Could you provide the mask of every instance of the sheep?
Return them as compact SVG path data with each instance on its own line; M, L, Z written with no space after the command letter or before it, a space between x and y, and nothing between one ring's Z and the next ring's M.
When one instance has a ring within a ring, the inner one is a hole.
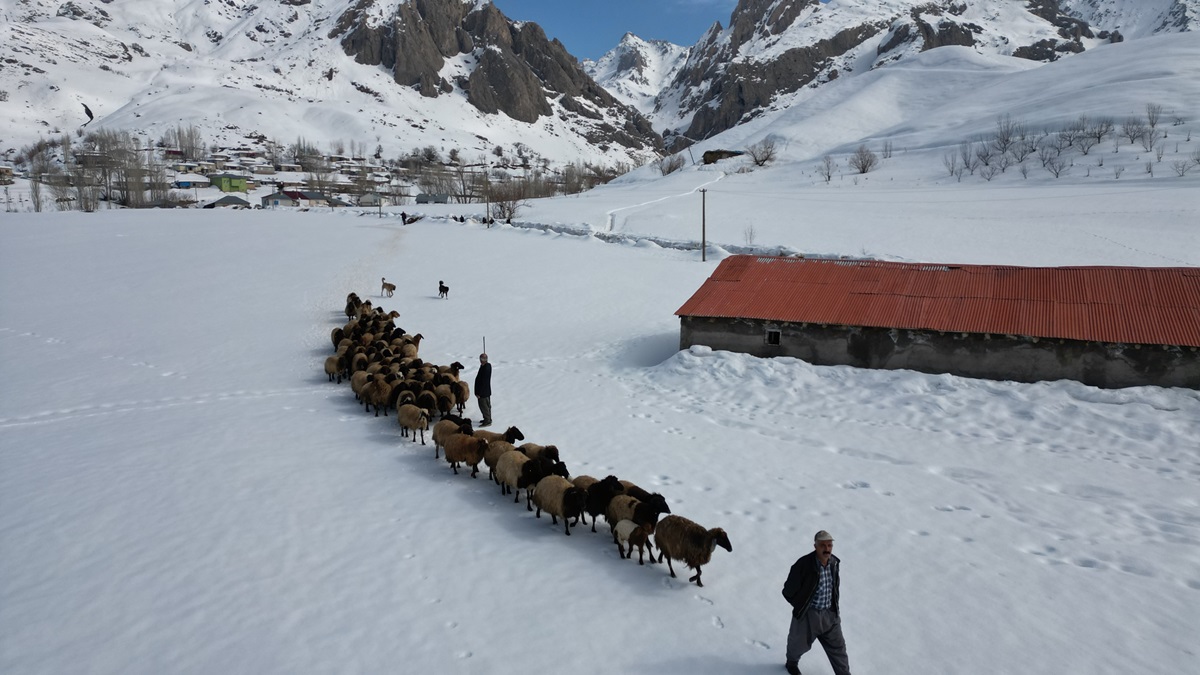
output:
M639 565L644 565L643 559L644 549L650 545L649 536L653 531L651 527L646 525L640 525L630 520L621 520L611 528L618 551L622 559L631 558L633 548L636 544L639 551ZM650 558L652 563L654 562L654 554L651 550ZM624 547L625 542L629 545L627 553Z
M566 535L570 535L570 519L574 517L576 525L585 505L586 493L562 476L551 474L540 479L534 487L532 500L537 507L535 515L539 518L543 509L552 516L552 524L557 524L557 517L562 517L564 521L564 530Z
M475 478L478 472L478 464L482 461L488 446L487 441L465 433L456 433L447 438L444 445L445 451L444 455L447 462L449 462L455 474L460 463L468 465L472 468L471 477Z
M556 475L569 479L569 473L564 463L550 460L544 457L536 459L531 459L521 466L521 477L517 484L518 489L525 488L527 497L526 504L527 510L532 511L532 495L534 486L543 478L550 475Z
M666 557L671 577L676 576L671 565L671 558L683 561L687 566L696 570L696 574L689 578L689 582L694 581L702 588L701 566L708 563L714 550L718 545L732 553L732 546L725 531L720 528L707 529L681 516L668 515L659 522L654 532L654 540L659 550L659 563Z
M455 396L457 403L457 409L460 416L465 410L465 405L470 399L470 387L467 382L460 380L456 380L452 386L455 391Z
M418 356L420 342L424 336L418 333L410 339L406 339L405 343L401 349L401 354L406 357L414 357Z
M375 416L378 417L381 408L386 418L389 405L387 405L393 384L388 378L393 376L376 375L373 379L364 386L361 393L365 409L374 408Z
M413 404L402 404L397 409L397 420L402 429L402 437L406 437L411 430L412 434L412 440L415 444L418 429L420 431L421 439L421 444L425 446L424 433L429 425L429 415L427 411Z
M470 426L470 422L462 419L451 416L443 419L434 425L432 433L432 437L435 443L435 459L439 458L439 449L444 446L446 438L456 433L469 433ZM418 407L423 407L418 403Z
M576 478L573 482L576 486L587 490L587 496L586 513L592 517L591 532L596 533L596 521L599 515L605 513L612 498L625 493L625 488L615 476L609 475L601 481L590 476L584 475Z
M514 492L514 503L519 502L519 490L525 485L521 481L524 465L532 461L522 453L515 451L510 451L500 456L495 467L495 473L497 481L502 487L502 496Z
M510 442L500 440L488 442L488 447L484 455L484 460L489 469L489 478L498 483L495 470L496 465L500 457L507 452L517 450Z
M324 371L327 375L329 381L334 381L336 376L336 381L339 385L342 380L342 373L345 369L345 359L337 355L327 357L324 364Z
M625 494L635 497L640 501L652 504L659 510L659 513L671 513L664 497L658 493L651 493L641 488L630 481L622 480L620 482L625 488Z
M651 504L642 502L631 496L623 494L612 497L605 511L606 520L610 525L614 525L622 520L631 520L640 525L648 525L653 527L658 521L661 512Z
M525 443L517 448L532 459L540 457L545 457L554 461L560 461L559 450L555 445L542 445L531 443Z
M476 437L484 439L490 442L492 441L503 440L512 443L518 440L522 440L525 438L522 432L516 426L511 426L504 432L495 432L483 430L477 430L473 433Z

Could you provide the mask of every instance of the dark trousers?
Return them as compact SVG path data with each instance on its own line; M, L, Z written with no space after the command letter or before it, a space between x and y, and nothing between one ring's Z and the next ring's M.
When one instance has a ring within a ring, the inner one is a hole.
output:
M484 421L490 422L492 418L491 415L491 407L490 396L485 397L477 397L477 403Z
M798 662L801 657L808 652L815 640L820 640L832 667L835 675L850 675L846 645L841 629L840 618L832 609L821 610L809 609L798 618L792 617L787 643L786 658L788 662Z

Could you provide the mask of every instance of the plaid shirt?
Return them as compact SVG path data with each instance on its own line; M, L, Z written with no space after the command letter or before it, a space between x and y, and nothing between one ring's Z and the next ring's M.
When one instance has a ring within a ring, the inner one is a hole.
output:
M819 569L819 579L816 591L810 604L811 608L820 610L829 609L832 603L833 588L832 569L832 564L827 565L818 565Z

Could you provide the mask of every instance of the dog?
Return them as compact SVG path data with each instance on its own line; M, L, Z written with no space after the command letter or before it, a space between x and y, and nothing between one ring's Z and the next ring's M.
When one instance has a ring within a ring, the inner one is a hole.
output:
M381 298L386 294L387 297L392 297L394 292L396 289L396 285L386 281L386 278L381 278L382 283L381 292Z
M439 298L448 298L449 287L445 285L443 281L439 280Z

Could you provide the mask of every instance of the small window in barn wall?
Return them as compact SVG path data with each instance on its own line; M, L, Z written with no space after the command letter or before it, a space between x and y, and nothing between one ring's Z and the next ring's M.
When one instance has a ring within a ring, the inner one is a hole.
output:
M780 345L781 341L781 331L777 330L767 330L766 335L766 343L769 345Z

